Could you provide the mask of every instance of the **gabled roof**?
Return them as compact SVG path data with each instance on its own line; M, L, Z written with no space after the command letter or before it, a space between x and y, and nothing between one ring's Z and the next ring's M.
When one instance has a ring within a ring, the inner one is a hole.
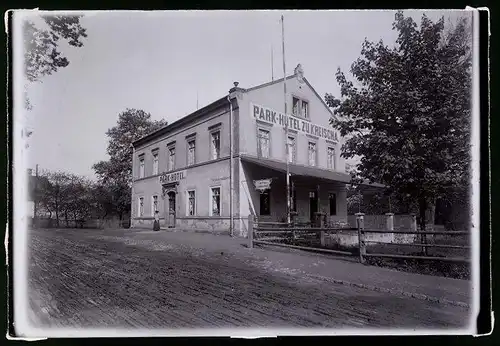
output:
M338 119L337 117L323 99L312 86L309 82L304 76L303 79L306 84L313 92L331 115L333 118ZM262 88L279 83L283 82L284 78L283 78L270 82L269 82L244 90L247 92ZM286 77L287 81L294 78L296 74Z
M202 108L201 108L194 112L145 136L131 143L133 148L166 134L179 127L202 116L206 113L221 107L226 104L229 105L228 99L229 94L226 95ZM239 88L238 89L245 93L279 83L283 82L284 78L276 80L258 85L247 89ZM305 77L303 79L308 87L312 90L330 114L336 119L338 119L325 102L311 85ZM295 78L295 74L286 77L286 81Z

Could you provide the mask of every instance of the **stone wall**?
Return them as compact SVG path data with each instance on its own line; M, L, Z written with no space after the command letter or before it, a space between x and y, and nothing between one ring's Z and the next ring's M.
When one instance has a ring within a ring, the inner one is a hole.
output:
M327 234L325 236L325 245L339 245L349 247L358 247L359 244L358 239L358 235L357 231L342 231L337 233ZM411 243L415 242L416 236L411 234L378 233L365 233L365 241L373 241L385 243ZM372 244L368 243L367 242L366 246L368 247Z
M222 234L230 234L230 218L206 218L200 217L192 218L184 217L176 220L176 228L183 230L190 230L200 232L204 232ZM240 219L234 217L233 222L234 236L242 236L240 229Z

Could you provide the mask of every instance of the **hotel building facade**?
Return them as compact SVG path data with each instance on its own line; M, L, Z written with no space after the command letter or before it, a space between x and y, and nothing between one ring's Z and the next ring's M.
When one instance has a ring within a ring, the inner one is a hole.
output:
M294 74L286 78L288 116L285 113L283 79L246 89L239 87L237 83L229 90L229 94L173 123L134 142L131 227L152 228L155 210L159 211L162 228L196 229L230 233L236 236L246 236L249 214L256 215L259 220L274 221L287 221L286 185L286 159L289 163L291 194L291 209L300 221L312 220L317 212L323 213L331 221L347 221L346 186L350 181L350 177L345 171L345 161L339 156L343 140L339 133L330 126L330 119L334 116L323 100L304 77L299 64ZM262 193L254 185L267 182L271 183Z

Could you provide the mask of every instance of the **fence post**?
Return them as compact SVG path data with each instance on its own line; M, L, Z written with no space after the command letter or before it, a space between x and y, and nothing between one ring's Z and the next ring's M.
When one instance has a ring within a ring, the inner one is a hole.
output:
M386 227L387 231L392 232L392 241L396 240L395 239L394 228L394 213L386 213Z
M250 214L248 217L248 232L247 230L248 246L249 248L253 248L253 244L254 228L254 215Z
M366 250L364 236L364 213L356 213L357 226L358 230L358 235L359 255L360 263L365 263L365 260L364 255L366 254Z
M413 243L415 243L418 238L417 229L417 224L416 215L414 214L410 214L412 219L411 220L410 230L416 233L411 234L412 237L411 238Z

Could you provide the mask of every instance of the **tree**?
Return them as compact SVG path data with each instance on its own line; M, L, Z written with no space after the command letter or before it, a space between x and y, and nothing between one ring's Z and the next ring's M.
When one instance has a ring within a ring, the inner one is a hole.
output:
M62 53L59 46L61 41L66 41L71 47L82 47L83 43L82 39L87 37L86 29L81 26L80 21L81 15L55 15L41 15L42 21L38 24L33 20L26 19L23 24L24 53L25 63L24 70L27 81L31 83L36 82L40 82L43 76L50 75L60 69L69 65L69 60ZM31 110L31 105L25 88L25 107Z
M419 29L412 18L405 17L401 11L396 14L393 28L399 32L395 47L387 47L383 42L373 43L366 40L362 45L361 56L350 66L356 85L348 80L340 68L335 76L341 88L341 100L329 94L324 97L340 121L332 121L332 126L339 130L342 136L349 136L342 148L342 157L349 158L359 155L361 159L357 169L361 178L386 185L390 193L397 193L400 197L415 200L418 204L420 229L426 231L426 211L431 203L455 187L469 185L470 146L469 142L471 107L471 55L470 27L466 18L461 19L453 29L445 34L443 18L434 23L423 14Z
M134 109L127 109L119 114L117 125L109 129L106 133L109 139L107 151L110 158L106 161L101 161L93 165L100 184L111 189L111 193L116 212L120 215L120 220L122 219L122 215L130 210L130 206L132 175L132 155L131 144L135 141L167 125L167 122L163 120L155 121L151 120L151 114L142 110Z

